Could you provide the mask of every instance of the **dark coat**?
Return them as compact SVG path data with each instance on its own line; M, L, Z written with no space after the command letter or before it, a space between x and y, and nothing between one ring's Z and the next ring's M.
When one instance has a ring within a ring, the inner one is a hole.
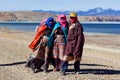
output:
M76 59L76 57L80 57L81 59L83 50L84 42L84 38L83 29L82 25L78 22L77 21L74 25L74 26L71 30L69 26L69 30L70 29L68 33L68 39L65 52L65 55L69 55L67 56L71 55L75 57ZM72 25L71 23L70 27Z

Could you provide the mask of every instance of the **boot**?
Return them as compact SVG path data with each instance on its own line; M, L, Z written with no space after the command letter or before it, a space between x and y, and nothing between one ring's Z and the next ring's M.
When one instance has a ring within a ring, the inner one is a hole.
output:
M60 71L59 64L60 64L60 60L59 59L55 59L55 66L54 71Z
M43 70L40 69L34 68L31 68L33 72L33 73L37 73Z
M68 61L63 61L62 64L61 73L62 75L66 75L66 71L68 66Z
M75 61L74 64L74 68L75 74L80 74L80 61Z
M44 73L48 72L49 62L47 57L45 60L45 63L43 65L43 72L46 72Z

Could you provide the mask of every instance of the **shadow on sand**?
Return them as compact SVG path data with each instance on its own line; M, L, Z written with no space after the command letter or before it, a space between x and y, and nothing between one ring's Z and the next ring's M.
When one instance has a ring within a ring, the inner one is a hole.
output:
M82 65L85 66L98 66L99 68L99 66L103 67L103 69L87 69L89 68L85 69L80 69L80 74L92 74L103 75L107 74L105 75L111 75L118 74L119 75L120 74L120 70L106 69L104 69L104 67L112 67L110 66L97 64L80 64L82 67ZM67 70L68 74L75 71L73 70L75 69L69 69ZM69 64L69 66L75 66L73 64Z
M25 62L27 61L23 61L21 62L17 62L5 64L0 64L0 66L8 66L19 65L27 63Z
M107 74L105 75L111 75L118 74L119 75L120 74L120 70L106 69L80 69L80 74L92 74L103 75ZM21 61L23 62L18 62L5 64L0 64L0 66L11 66L24 64L27 62L25 61ZM80 64L82 67L82 65L87 66L100 66L104 68L105 67L109 67L109 66L97 64ZM67 72L69 74L72 72L74 72L74 69L68 69ZM69 66L73 66L73 64L69 64Z
M80 70L82 74L97 74L101 75L99 74L104 75L104 74L109 75L120 74L120 70L116 70L108 69L82 69Z

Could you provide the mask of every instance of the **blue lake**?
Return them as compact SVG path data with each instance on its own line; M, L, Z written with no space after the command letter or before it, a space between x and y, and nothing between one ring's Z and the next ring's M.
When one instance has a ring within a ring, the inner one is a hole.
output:
M83 24L84 32L95 33L103 33L116 34L120 34L120 22L81 22L82 26ZM39 26L39 23L37 22L28 22L30 23L26 22L21 22L23 23L17 22L0 22L0 27L5 27L16 30L31 31L35 31L36 26Z

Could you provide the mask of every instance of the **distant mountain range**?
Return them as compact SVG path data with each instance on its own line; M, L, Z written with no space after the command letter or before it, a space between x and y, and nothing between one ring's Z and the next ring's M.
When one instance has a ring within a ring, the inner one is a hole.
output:
M80 11L82 10L76 11L79 16L120 16L120 10L114 10L110 8L108 9L104 9L100 7L96 7L96 8L88 10L89 11ZM46 12L54 14L59 14L63 13L67 15L70 15L68 14L72 11L56 11L48 10L50 11L38 10L33 10L33 12Z
M12 11L4 12L0 12L0 22L4 21L15 22L39 22L45 18L52 17L55 19L56 19L57 15L58 14L59 14L63 13L67 15L67 19L69 19L69 16L68 16L71 11L48 11L38 10L35 10L31 11ZM114 22L120 22L120 10L104 9L103 9L99 7L98 8L87 10L89 11L77 11L78 15L78 20L84 22L92 21L103 22L109 21Z

